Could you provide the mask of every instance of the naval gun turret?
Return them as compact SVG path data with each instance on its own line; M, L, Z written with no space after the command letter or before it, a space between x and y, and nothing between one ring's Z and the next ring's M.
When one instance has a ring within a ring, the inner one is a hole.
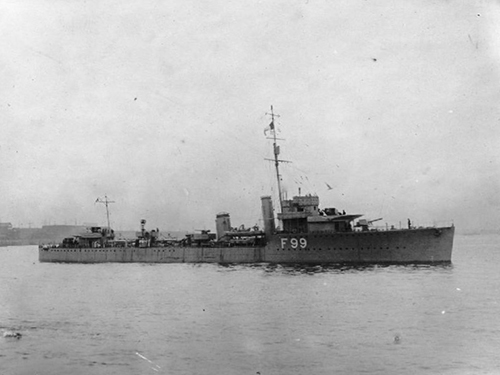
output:
M360 229L363 231L369 231L369 228L374 222L382 220L384 218L376 218L378 219L371 220L361 219L356 223L356 227L362 228Z

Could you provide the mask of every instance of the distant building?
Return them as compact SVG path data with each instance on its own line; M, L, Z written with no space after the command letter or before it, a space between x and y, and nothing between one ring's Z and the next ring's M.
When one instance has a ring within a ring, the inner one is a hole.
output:
M0 237L3 238L10 236L11 233L13 228L11 223L9 222L5 222L7 223L0 223Z

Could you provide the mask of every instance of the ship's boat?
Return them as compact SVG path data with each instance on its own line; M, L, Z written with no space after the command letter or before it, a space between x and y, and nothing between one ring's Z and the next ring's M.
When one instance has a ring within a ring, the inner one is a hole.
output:
M315 195L299 195L289 199L282 199L279 168L279 151L274 124L274 114L271 110L272 119L269 129L272 133L274 157L278 186L280 210L275 218L271 196L261 197L263 228L231 227L230 214L223 212L216 215L216 234L206 230L188 234L181 240L163 237L158 229L149 231L145 229L146 220L141 220L141 227L134 240L116 240L109 223L108 199L104 199L108 215L108 226L104 228L94 227L84 234L65 239L61 244L39 246L39 262L71 262L84 263L117 262L185 263L269 263L292 264L431 264L451 262L455 226L433 227L413 227L408 219L408 227L403 229L394 227L376 228L372 224L380 219L371 220L361 219L362 215L342 212L335 208L320 209L319 197ZM276 219L281 223L280 228L275 225Z

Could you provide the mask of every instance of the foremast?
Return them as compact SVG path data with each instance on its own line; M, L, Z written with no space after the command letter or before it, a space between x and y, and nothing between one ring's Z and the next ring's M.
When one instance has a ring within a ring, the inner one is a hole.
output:
M288 161L279 159L280 149L279 145L277 143L278 137L277 139L276 133L275 118L281 116L274 114L273 107L271 104L271 112L266 114L271 116L271 122L269 126L266 130L270 130L272 134L272 138L267 138L273 140L273 147L274 159L265 159L267 160L274 161L276 171L278 194L280 206L280 213L283 213L283 202L281 184L281 176L279 170L279 163L286 162L290 162Z

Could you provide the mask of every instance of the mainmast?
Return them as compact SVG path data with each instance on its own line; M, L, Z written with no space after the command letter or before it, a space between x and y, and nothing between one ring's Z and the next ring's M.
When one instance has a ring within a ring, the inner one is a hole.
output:
M106 208L108 229L108 233L110 233L111 227L110 229L110 224L109 211L108 204L112 203L116 203L113 201L109 201L107 195L105 195L104 200L100 198L97 198L96 203L101 203L105 204Z
M290 161L280 160L278 156L280 152L280 148L277 144L277 140L280 139L276 137L276 128L274 123L275 117L281 117L278 115L274 114L273 107L271 104L271 113L266 113L271 116L271 122L268 128L271 130L273 137L271 138L273 141L273 146L274 160L270 159L266 159L269 160L274 161L276 172L278 192L279 198L280 208L280 212L283 213L283 202L282 197L281 180L281 176L279 172L279 162L288 162Z

